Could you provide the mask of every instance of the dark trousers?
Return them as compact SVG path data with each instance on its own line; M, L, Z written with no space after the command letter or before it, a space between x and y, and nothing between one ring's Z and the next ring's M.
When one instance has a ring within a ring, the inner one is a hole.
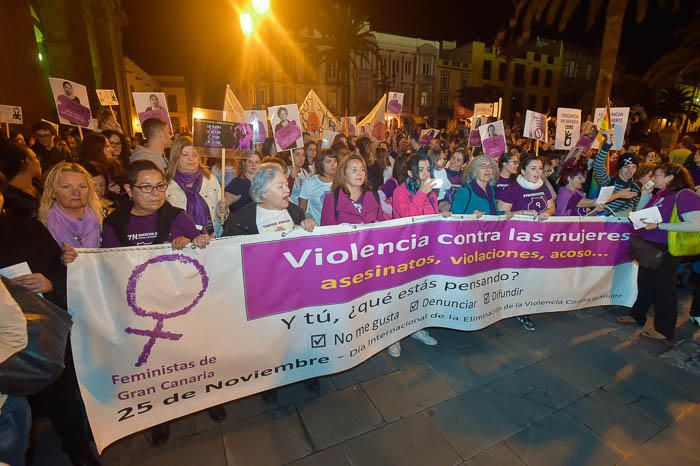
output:
M28 444L29 434L31 423L31 414L29 405L24 397L9 396L5 402L0 408L0 462L9 464L11 466L25 466L25 455Z
M676 287L677 271L681 258L672 256L668 252L667 245L653 244L666 252L662 261L656 269L648 269L640 266L637 279L638 297L632 308L631 314L642 326L645 324L649 308L653 303L655 310L654 328L669 339L673 338L676 325L678 300Z

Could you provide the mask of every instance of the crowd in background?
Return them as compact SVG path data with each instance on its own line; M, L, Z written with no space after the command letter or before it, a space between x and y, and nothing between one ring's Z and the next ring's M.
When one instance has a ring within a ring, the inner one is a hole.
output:
M77 257L79 248L105 248L170 243L175 250L189 246L205 249L212 238L303 228L308 231L323 225L376 223L390 219L423 215L500 215L506 221L515 218L545 221L551 216L624 216L643 207L658 206L663 222L647 224L638 237L664 253L662 261L653 268L639 267L639 296L630 313L619 317L620 322L643 326L652 303L655 308L654 328L641 333L651 339L673 339L677 321L679 270L689 265L668 253L668 231L700 231L700 153L691 137L685 136L678 145L624 144L623 151L611 151L612 133L601 133L600 148L588 154L554 151L550 142L541 143L536 151L532 140L521 138L517 119L506 127L507 149L498 159L485 156L480 147L468 147L469 127L440 132L429 144L418 144L420 129L387 131L386 141L377 142L366 137L338 134L327 148L304 132L304 147L278 153L271 137L258 150L237 152L222 171L219 157L209 158L205 149L194 147L191 134L172 134L167 123L152 118L142 123L142 139L130 139L107 113L101 116L99 133L86 131L82 140L74 127L58 128L44 120L33 125L29 133L14 133L0 144L0 235L5 246L0 252L0 268L26 262L32 271L11 280L66 310L66 265ZM29 397L29 404L17 402L20 397L0 395L0 461L23 465L30 423L17 421L30 415L49 417L61 440L63 449L74 464L101 464L90 445L91 440L69 349L65 353L65 370L54 383ZM169 440L168 423L152 428L148 437L156 446ZM613 196L603 205L596 203L599 188L614 185ZM700 294L700 263L689 261L692 280ZM439 342L424 329L411 336L429 346ZM700 297L692 304L691 321L700 326ZM220 422L227 416L224 407L209 408L211 418ZM517 317L524 329L535 331L535 322L527 315ZM391 357L401 357L400 341L387 348ZM318 380L306 381L306 389L319 392ZM263 393L266 402L275 400L275 391ZM671 223L674 206L681 220Z

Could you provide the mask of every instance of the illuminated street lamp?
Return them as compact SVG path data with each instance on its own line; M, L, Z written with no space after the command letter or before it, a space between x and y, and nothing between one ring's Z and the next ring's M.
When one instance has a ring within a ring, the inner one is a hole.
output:
M240 23L243 34L247 37L251 36L253 32L253 21L252 17L250 13L245 12L240 14Z
M270 0L253 0L252 2L254 10L260 15L263 15L267 13L269 9L270 5Z

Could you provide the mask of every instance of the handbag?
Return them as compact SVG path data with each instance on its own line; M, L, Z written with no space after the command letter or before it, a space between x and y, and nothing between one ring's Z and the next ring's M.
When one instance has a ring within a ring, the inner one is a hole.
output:
M694 256L700 254L700 232L686 232L668 231L668 241L669 251L672 256ZM678 195L677 193L670 220L670 223L682 223L677 210L677 201Z
M634 260L642 267L649 269L656 269L660 264L664 258L665 252L659 249L649 242L645 240L640 236L632 236L630 240L630 246L629 255Z
M72 322L66 311L44 299L35 293L20 285L14 285L4 277L0 277L3 283L24 314L27 322L28 343L25 349L15 354L0 364L0 392L5 394L21 396L30 395L38 392L56 379L64 369L64 360L67 344Z

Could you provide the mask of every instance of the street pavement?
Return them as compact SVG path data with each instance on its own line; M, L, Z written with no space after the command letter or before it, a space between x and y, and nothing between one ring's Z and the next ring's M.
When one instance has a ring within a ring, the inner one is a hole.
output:
M107 466L142 466L191 465L204 466L314 466L581 465L700 465L700 330L688 323L689 294L685 290L682 294L677 336L672 343L650 341L638 336L638 327L623 326L614 321L625 309L608 307L532 316L538 330L529 333L511 318L474 333L430 328L440 344L430 348L411 338L403 340L401 358L393 359L385 351L349 371L322 378L320 395L310 394L300 383L280 389L277 403L267 405L258 395L226 404L227 418L221 425L211 421L206 411L172 422L170 443L153 449L141 432L110 446L102 455ZM46 423L41 425L34 466L70 465L60 451L55 433Z

